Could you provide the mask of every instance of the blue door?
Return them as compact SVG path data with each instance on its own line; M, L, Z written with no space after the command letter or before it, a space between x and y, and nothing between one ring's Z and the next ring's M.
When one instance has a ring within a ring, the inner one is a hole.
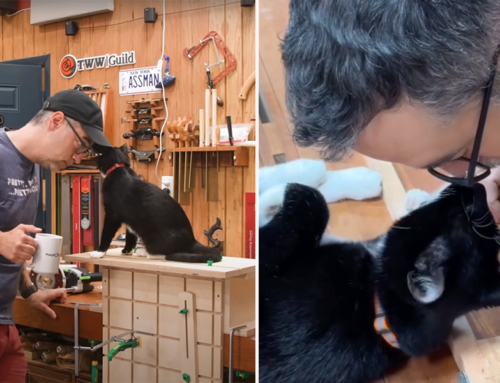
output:
M42 80L42 70L40 66L30 65L6 64L0 63L0 127L7 127L11 129L18 129L25 125L41 108L43 103Z
M42 90L42 67L38 65L4 64L0 62L0 127L6 127L10 129L18 129L24 126L42 107L44 99L44 93ZM37 215L35 226L46 229L43 231L50 231L50 227L46 227L43 211L43 187L40 187L40 195Z

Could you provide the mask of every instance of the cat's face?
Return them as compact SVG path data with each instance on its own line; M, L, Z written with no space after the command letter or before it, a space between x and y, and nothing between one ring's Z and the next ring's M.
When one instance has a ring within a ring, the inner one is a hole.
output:
M382 259L385 264L385 280L400 297L409 302L416 300L421 304L447 306L470 310L482 307L500 305L500 276L498 256L500 249L500 232L489 210L484 187L478 184L471 188L451 186L444 190L440 198L412 212L395 223L387 235Z
M96 157L96 162L99 169L102 174L106 174L106 173L113 165L118 164L123 164L128 167L130 167L130 159L128 155L128 149L126 144L122 145L124 146L110 148L100 147L99 150L101 154L100 156Z

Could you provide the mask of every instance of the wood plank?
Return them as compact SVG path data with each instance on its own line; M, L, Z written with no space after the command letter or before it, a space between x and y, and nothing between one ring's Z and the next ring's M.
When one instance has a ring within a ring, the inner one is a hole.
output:
M2 45L1 43L3 54L3 60L6 61L14 59L14 36L16 32L13 28L14 26L14 22L13 18L2 17Z
M298 150L293 142L290 132L287 126L287 122L288 114L280 108L277 98L277 96L271 84L270 78L275 78L282 73L274 73L269 75L261 57L260 61L259 78L259 86L263 99L269 109L272 110L272 123L276 124L277 128L280 133L281 141L284 148L285 149L277 150L284 153L287 161L292 161L299 158ZM276 143L271 139L267 139L267 144L271 149L271 154L280 154L273 152L273 147ZM264 146L263 141L267 138L266 134L260 136L259 142L259 146ZM261 25L260 30L262 35L263 31L262 21L259 21ZM264 29L265 34L269 33Z
M229 255L226 244L227 236L226 208L227 204L226 189L226 168L219 167L218 171L216 170L209 173L213 177L217 176L218 198L218 202L208 202L208 215L207 230L216 223L216 218L220 219L223 230L216 231L214 235L214 239L224 242L223 255ZM201 25L193 30L193 37L199 40L205 36L209 31L215 31L220 35L224 42L227 42L224 35L226 18L224 2L219 0L209 0L209 5L212 6L208 11L208 18L206 27ZM212 43L210 45L201 50L197 55L198 63L193 63L197 77L196 81L200 82L203 87L207 89L207 83L208 79L205 70L201 64L202 60L210 64L217 62L217 58ZM225 124L225 117L228 109L226 87L227 77L214 86L218 96L222 99L224 103L223 107L217 107L217 124ZM212 78L220 72L219 66L213 66L211 72L213 73ZM204 98L200 93L200 108L204 108ZM228 64L222 63L223 68ZM219 51L219 56L223 53Z
M104 33L94 40L92 46L92 55L97 56L106 54L106 46L107 34ZM104 31L106 23L106 14L102 14L100 15L95 15L90 18L90 23L92 27L92 35L96 35L100 31ZM101 89L106 81L107 83L106 75L106 71L101 69L102 70L96 70L91 71L91 82L93 86L97 89Z
M56 86L53 93L63 90L69 89L70 85L70 80L63 77L59 72L59 64L62 58L68 53L69 47L69 36L66 36L65 31L65 22L57 22L56 25L56 40L57 45L55 53L55 57L57 65L58 73L54 76L53 72L50 76L56 78L52 81ZM70 87L73 88L73 86Z
M38 56L35 52L34 43L34 27L30 23L30 11L25 11L18 14L20 20L20 24L18 30L22 28L23 32L21 35L22 41L23 53L21 57L25 57Z
M92 17L83 17L78 21L79 29L76 35L81 34L80 39L80 57L76 58L87 58L93 56L93 50L94 34L92 31ZM79 71L71 80L72 89L76 84L83 85L90 85L95 87L92 81L92 73L98 69L88 70Z
M211 266L198 263L194 264L188 263L159 260L151 260L136 256L123 256L121 252L122 248L115 248L109 250L104 258L91 258L89 253L73 254L65 256L65 260L75 262L86 262L106 266L123 268L129 270L137 270L166 272L170 273L191 275L204 277L225 278L242 277L247 275L252 276L255 274L256 260L236 257L225 257L219 262L215 263Z
M20 13L11 17L12 21L13 39L13 54L12 58L17 59L25 57L30 57L32 53L24 52L23 39L23 33L19 33L19 31L24 31L23 15L24 11Z
M43 55L47 53L46 42L46 27L45 25L43 26L33 26L34 47L34 51L36 56ZM28 13L31 11L27 11L24 13Z
M225 102L227 115L231 117L233 123L243 122L243 112L239 106L239 102L238 93L244 81L242 73L242 43L241 20L241 14L242 6L238 3L226 4L226 24L223 32L226 45L236 58L240 59L236 70L230 73L226 78L226 98ZM243 229L244 225L243 218L244 201L243 178L243 169L235 167L226 169L226 233L225 242L226 254L233 254L236 256L243 256Z

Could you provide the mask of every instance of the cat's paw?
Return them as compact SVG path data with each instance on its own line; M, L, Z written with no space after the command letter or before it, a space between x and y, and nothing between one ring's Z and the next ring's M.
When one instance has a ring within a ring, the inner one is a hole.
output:
M380 197L382 190L382 176L377 172L365 167L356 167L347 169L328 172L326 182L317 189L323 194L327 203L333 203L338 201L347 199L352 200L364 200L372 198Z
M125 248L121 250L122 254L127 255L132 255L134 250L135 249L127 249Z
M106 253L107 252L94 251L92 251L89 253L91 258L102 258Z
M282 184L273 187L260 195L259 198L259 227L262 227L269 223L282 207L284 201L287 184Z
M326 181L327 168L324 161L320 160L304 159L299 159L292 161L273 166L259 168L259 194L261 194L280 184L297 183L316 188Z
M418 189L412 189L407 192L405 198L405 207L407 214L417 209L431 200L431 194L422 190Z

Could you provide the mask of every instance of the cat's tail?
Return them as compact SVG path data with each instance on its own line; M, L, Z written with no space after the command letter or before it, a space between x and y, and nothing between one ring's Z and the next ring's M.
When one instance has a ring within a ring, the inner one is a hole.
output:
M207 263L207 261L220 262L222 259L222 254L219 249L205 246L198 242L195 242L189 252L175 253L169 254L166 256L166 260L173 261L185 262L194 263Z

